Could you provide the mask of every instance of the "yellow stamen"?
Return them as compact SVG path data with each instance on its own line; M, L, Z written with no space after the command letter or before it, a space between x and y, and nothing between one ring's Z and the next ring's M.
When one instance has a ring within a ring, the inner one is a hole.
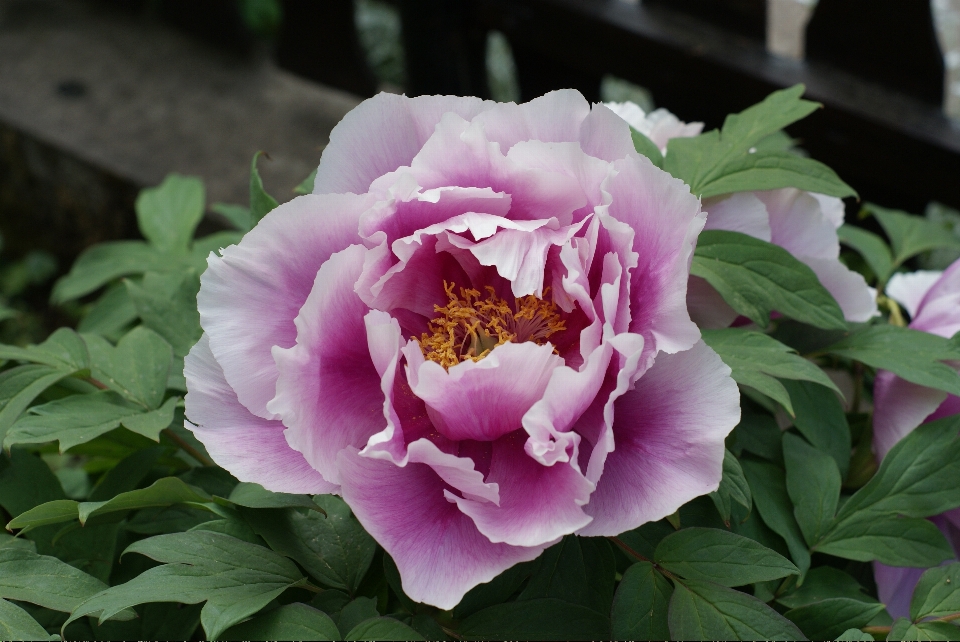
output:
M447 368L467 360L479 361L494 348L507 342L531 341L542 346L552 334L565 329L565 321L561 319L556 305L552 302L530 295L515 299L513 307L496 295L494 287L486 286L487 296L482 299L479 290L460 288L458 296L454 291L456 284L444 282L444 288L449 300L446 306L434 305L438 316L429 323L430 332L422 334L420 345L426 359L434 361ZM549 291L548 287L544 292L544 297Z

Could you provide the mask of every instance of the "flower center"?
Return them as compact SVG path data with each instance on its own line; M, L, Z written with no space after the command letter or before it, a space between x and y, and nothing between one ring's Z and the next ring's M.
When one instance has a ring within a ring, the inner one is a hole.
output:
M459 288L459 296L454 292L455 284L443 282L449 300L446 306L434 305L438 316L428 323L430 332L422 334L420 345L426 359L434 361L447 368L467 360L479 361L497 346L511 341L518 343L530 341L542 346L552 334L565 329L565 321L561 319L555 304L532 295L514 299L513 307L496 295L494 287L486 286L487 296L482 299L479 290Z

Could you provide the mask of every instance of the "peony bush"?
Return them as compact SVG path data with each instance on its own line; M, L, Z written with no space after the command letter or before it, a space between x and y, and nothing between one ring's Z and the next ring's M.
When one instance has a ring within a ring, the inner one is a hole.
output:
M648 114L632 103L590 104L575 90L556 91L519 106L457 97L379 95L360 104L334 129L316 172L282 205L264 190L253 157L249 206L212 204L230 230L193 238L206 206L202 182L174 174L136 200L142 241L116 241L89 248L54 288L53 301L79 311L79 322L34 346L0 346L1 505L10 535L0 536L0 622L5 638L416 639L954 639L960 617L960 568L955 547L960 493L959 261L939 272L909 270L916 255L960 249L960 242L938 222L864 203L865 228L845 223L845 204L857 193L829 168L798 153L782 129L816 109L799 86L778 92L708 132L661 109Z

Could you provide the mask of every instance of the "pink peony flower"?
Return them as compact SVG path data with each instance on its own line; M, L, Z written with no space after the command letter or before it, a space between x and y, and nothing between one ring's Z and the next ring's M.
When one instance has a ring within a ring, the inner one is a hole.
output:
M887 371L878 371L874 387L873 443L877 458L881 460L897 442L921 424L960 413L960 397L908 382ZM910 328L932 333L947 338L960 331L960 259L943 272L924 271L893 275L886 288L886 294L902 304L911 316ZM893 617L907 616L913 589L925 569L890 567L874 562L874 570L880 599ZM954 509L932 519L952 544L955 552L960 552L960 509Z
M690 261L705 216L686 186L635 153L627 125L603 105L590 106L576 91L559 91L522 105L483 102L476 98L377 96L359 105L334 129L316 175L314 194L295 199L268 214L239 244L210 257L198 300L204 335L186 360L188 424L216 461L238 477L278 492L341 493L360 521L397 563L405 592L415 600L451 609L469 589L522 561L531 560L566 534L610 536L670 514L687 501L718 488L726 436L739 420L739 393L727 367L703 342L684 305Z
M707 199L703 204L708 213L705 228L740 232L782 247L813 270L822 284L836 299L848 321L864 322L877 314L876 291L869 287L861 275L849 269L839 261L840 246L836 231L844 222L844 206L840 199L790 188L766 191L737 193ZM614 103L616 112L633 127L653 140L664 151L669 138L697 136L703 127L702 123L685 124L667 111L659 109L646 116L639 106L629 103ZM733 323L737 315L704 279L691 277L687 295L691 317L702 328L723 328Z

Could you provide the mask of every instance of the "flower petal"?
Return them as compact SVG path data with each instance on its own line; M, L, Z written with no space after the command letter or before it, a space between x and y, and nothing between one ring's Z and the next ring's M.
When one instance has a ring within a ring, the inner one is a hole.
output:
M274 396L277 371L271 352L272 346L291 347L297 338L294 319L312 289L319 267L334 253L360 240L357 235L358 218L373 202L372 196L336 195L319 196L305 195L284 204L272 211L236 245L223 249L221 258L211 252L207 269L202 276L198 302L201 325L210 338L210 347L241 403L256 415L270 419L277 417L266 409L267 402Z
M255 416L239 403L235 393L224 378L222 370L210 350L208 335L204 334L185 359L184 369L188 390L185 400L187 421L185 425L204 445L215 462L228 470L241 481L257 483L274 492L319 494L338 492L336 484L329 483L307 463L302 454L289 447L283 434L284 428L281 422Z
M489 473L485 480L499 485L500 505L463 498L453 498L463 513L471 517L479 531L493 543L503 542L515 546L538 546L547 544L586 525L591 520L582 507L588 502L594 487L580 472L576 465L576 444L570 461L546 467L525 453L524 447L525 433L518 431L494 441Z
M878 371L874 386L873 449L881 460L895 444L923 422L930 414L934 412L947 397L946 392L922 386L906 381L887 371Z
M492 441L506 434L520 429L523 416L542 396L554 370L563 364L563 359L553 353L553 345L538 345L532 342L515 343L509 342L495 348L485 357L478 361L465 361L446 370L434 361L425 361L416 368L408 367L407 378L413 392L426 403L428 413L440 433L453 440Z
M814 271L823 286L835 298L843 313L846 320L856 322L865 322L879 314L876 301L876 290L867 286L863 276L849 269L837 259L824 259L804 257L797 257Z
M329 480L339 482L336 460L338 451L347 446L362 447L372 435L382 430L387 423L383 416L384 394L381 388L381 378L370 352L382 368L387 358L383 336L371 341L364 318L368 310L353 290L361 270L366 249L356 244L332 256L317 272L315 285L295 320L297 331L296 344L289 349L275 348L274 355L279 373L275 397L268 405L269 410L279 416L287 428L286 437L291 446L302 453L309 463ZM399 351L399 326L396 326L396 350Z
M765 204L751 192L740 192L721 199L710 199L703 204L707 211L707 218L703 230L723 230L739 232L767 242L771 242L771 231L769 217Z
M614 430L615 450L607 456L602 476L585 511L595 519L577 534L590 536L612 536L670 515L691 499L716 490L721 478L725 437L740 420L739 389L730 376L730 370L702 340L689 350L673 354L660 354L652 367L614 404Z
M575 142L580 140L581 126L590 113L590 103L577 91L570 88L551 92L523 104L501 103L475 117L474 121L481 124L489 140L498 143L503 153L507 153L513 146L523 141L562 142Z
M702 329L720 329L729 327L739 315L707 281L699 277L691 276L688 282L687 297L687 305L691 319Z
M543 546L526 548L493 543L478 531L472 520L459 510L441 478L429 465L412 463L400 468L387 461L365 458L352 449L345 449L338 457L343 486L343 496L363 526L390 555L398 567L404 592L413 600L449 610L459 602L465 593L476 585L489 581L513 565L536 558L544 550Z
M898 273L891 276L885 287L886 295L894 299L906 309L912 318L916 317L919 310L920 304L932 286L939 280L943 273L942 271L919 270L911 273Z
M469 120L482 111L492 108L496 103L472 97L438 96L420 96L412 98L388 93L381 93L361 103L346 115L331 132L329 143L323 152L314 183L314 194L347 193L364 194L375 179L410 163L433 133L435 127L444 113L451 112Z

